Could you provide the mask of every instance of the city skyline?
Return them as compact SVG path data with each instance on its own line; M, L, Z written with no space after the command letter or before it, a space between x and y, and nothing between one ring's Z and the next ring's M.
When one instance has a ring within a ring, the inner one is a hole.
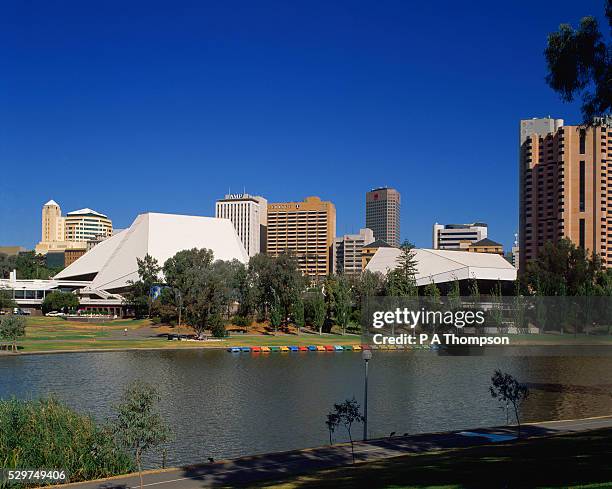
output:
M373 14L366 7L312 4L305 8L263 4L256 10L246 4L211 9L188 3L169 12L159 6L147 6L148 17L140 19L138 1L125 8L112 3L94 15L89 6L67 2L52 9L42 6L26 13L19 4L7 6L1 35L9 53L0 98L5 119L0 137L0 155L7 183L0 192L0 243L33 247L39 238L37 217L41 204L54 197L67 209L102 208L120 229L127 227L137 214L149 211L214 216L214 204L229 186L264 196L271 202L299 200L311 194L334 202L338 213L337 236L356 232L365 226L363 194L374 186L393 186L402 194L401 238L428 247L433 222L488 222L491 234L509 250L518 227L517 123L521 119L551 115L572 124L580 121L578 104L564 104L544 82L546 35L563 22L591 13L601 18L600 1L577 5L563 1L552 10L530 4L531 16L525 20L523 5L513 5L495 23L481 22L495 13L490 5L444 5L450 14L441 20L434 5L408 6L393 1ZM85 186L67 178L87 169L96 169L95 178ZM298 170L315 171L325 177L305 182ZM430 39L428 24L440 23L437 39ZM278 25L273 14L279 8L287 23ZM513 36L517 24L524 26L521 36ZM466 200L466 189L477 198ZM115 42L108 46L109 29ZM477 134L480 144L470 143ZM119 18L138 19L123 23Z

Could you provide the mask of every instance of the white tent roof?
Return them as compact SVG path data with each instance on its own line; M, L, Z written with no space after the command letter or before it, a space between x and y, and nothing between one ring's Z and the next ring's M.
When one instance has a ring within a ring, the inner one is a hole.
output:
M431 282L438 283L450 282L456 280L474 279L491 280L514 281L517 275L516 269L506 260L501 255L489 253L479 253L459 251L424 249L415 249L415 259L417 263L417 272L416 276L417 286L425 285ZM401 250L397 248L379 248L366 267L366 270L385 274L397 267Z
M45 205L44 203L44 206L59 206L59 204L58 204L53 200L48 201Z
M147 213L138 216L129 228L114 235L103 241L53 278L66 279L96 273L91 285L93 289L110 290L126 287L129 281L137 281L137 258L142 258L147 254L157 259L160 265L181 250L196 248L207 248L213 251L215 259L224 260L236 259L243 263L248 262L248 256L231 222L225 219L167 214Z

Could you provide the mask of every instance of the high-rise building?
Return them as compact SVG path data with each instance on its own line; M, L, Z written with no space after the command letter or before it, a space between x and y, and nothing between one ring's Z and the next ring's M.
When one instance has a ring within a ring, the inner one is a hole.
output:
M216 217L229 219L233 224L236 231L249 257L251 257L261 252L265 252L266 248L267 214L267 200L259 196L254 196L245 193L241 194L226 194L224 199L221 199L216 202Z
M598 253L607 267L612 266L612 235L608 234L612 226L612 168L607 150L612 144L612 118L597 119L592 126L557 126L551 132L531 133L521 139L519 172L520 202L520 268L524 268L526 262L535 258L546 242L567 238L587 251Z
M66 241L85 242L101 237L109 237L113 234L112 221L105 215L88 208L73 211L68 213L64 219L65 223L65 237Z
M401 238L400 233L400 207L401 201L399 192L393 188L381 187L372 190L366 193L366 227L372 230L376 240L382 240L395 247L399 247Z
M488 230L487 224L478 222L467 224L446 224L446 225L435 223L433 227L433 234L432 245L433 249L450 250L466 250L471 244L481 240L487 238Z
M324 276L332 272L334 268L333 259L333 249L336 227L336 213L334 203L323 201L318 197L308 197L302 202L269 203L268 208L267 253L273 256L277 256L285 251L291 253L297 258L300 269L304 275L314 277Z
M41 242L52 242L65 241L64 233L65 229L64 219L62 216L60 206L54 200L50 200L43 206L42 213L42 227Z
M70 212L64 217L61 212L61 208L53 199L43 205L42 214L42 227L41 240L35 247L36 253L43 254L50 252L62 252L68 249L86 249L88 240L108 237L112 235L112 222L108 217L88 208Z
M360 230L359 234L348 234L335 239L335 252L336 272L348 275L357 275L361 273L363 269L362 260L362 251L364 246L374 242L374 236L372 230L366 228Z

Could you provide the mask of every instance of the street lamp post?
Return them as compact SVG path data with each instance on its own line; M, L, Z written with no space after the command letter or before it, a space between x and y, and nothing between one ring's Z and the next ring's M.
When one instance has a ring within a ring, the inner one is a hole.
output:
M364 418L363 425L364 429L363 434L363 439L364 441L368 439L368 365L369 361L372 357L372 352L368 349L364 349L362 352L362 357L364 361L365 365L364 395Z

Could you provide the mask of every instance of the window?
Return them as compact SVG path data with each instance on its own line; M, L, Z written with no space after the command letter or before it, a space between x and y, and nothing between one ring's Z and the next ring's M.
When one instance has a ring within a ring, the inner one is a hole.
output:
M585 209L585 161L580 161L579 178L579 211L584 213Z
M585 249L585 220L580 218L579 223L579 244L580 248Z
M585 154L586 138L586 133L585 129L580 129L580 137L579 142L580 150L580 154Z

